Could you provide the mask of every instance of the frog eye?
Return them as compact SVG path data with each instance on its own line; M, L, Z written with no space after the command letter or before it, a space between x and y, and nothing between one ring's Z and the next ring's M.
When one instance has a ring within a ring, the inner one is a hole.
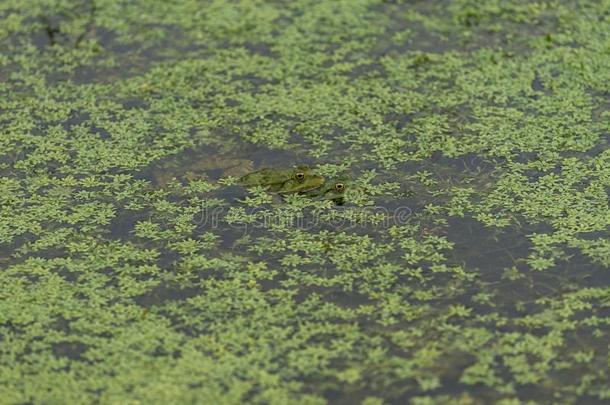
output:
M345 186L344 183L336 183L335 186L335 190L339 192L343 192L345 190Z
M305 173L303 172L298 172L294 174L296 175L295 176L296 180L301 181L303 181L305 177Z

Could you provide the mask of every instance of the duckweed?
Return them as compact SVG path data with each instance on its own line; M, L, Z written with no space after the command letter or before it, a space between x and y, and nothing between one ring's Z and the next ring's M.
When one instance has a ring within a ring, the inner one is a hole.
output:
M6 0L0 3L0 358L0 402L10 404L226 403L499 404L602 403L609 399L610 267L610 110L610 22L610 1L503 1L303 0L115 1L106 0ZM348 178L355 186L343 205L292 195L282 199L260 190L245 190L219 165L186 176L192 161L251 160L254 168L307 164L328 178ZM173 167L162 185L154 176L163 167Z

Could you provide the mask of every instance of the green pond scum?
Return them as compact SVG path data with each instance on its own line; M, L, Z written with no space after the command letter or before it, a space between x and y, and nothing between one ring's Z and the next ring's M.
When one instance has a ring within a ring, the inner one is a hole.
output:
M1 0L0 5L0 404L26 405L81 404L414 404L609 404L610 400L610 0L197 0L29 0Z

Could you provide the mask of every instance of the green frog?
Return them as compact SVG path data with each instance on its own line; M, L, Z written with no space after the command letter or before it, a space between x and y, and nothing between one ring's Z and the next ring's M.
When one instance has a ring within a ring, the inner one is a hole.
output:
M220 155L221 156L205 156L198 159L170 160L153 168L152 175L158 185L164 186L176 178L180 180L192 181L207 177L207 173L211 171L221 171L223 176L239 176L252 170L254 164L251 160Z
M303 193L317 188L325 184L325 178L317 173L312 169L306 166L300 166L293 168L266 168L247 174L239 179L239 183L246 187L253 187L258 186L265 187L268 191L280 194L284 194L300 192Z
M322 185L303 194L307 197L312 198L318 200L332 200L339 204L343 203L346 193L352 186L349 179L343 178L338 179L330 180L326 182Z

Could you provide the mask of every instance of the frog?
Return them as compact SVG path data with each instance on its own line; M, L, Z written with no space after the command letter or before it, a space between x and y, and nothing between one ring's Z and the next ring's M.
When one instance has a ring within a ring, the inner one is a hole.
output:
M163 186L167 185L172 179L177 178L180 180L193 181L207 177L206 173L220 170L223 176L238 176L253 170L253 163L250 159L245 159L220 155L221 156L208 156L190 161L184 163L180 161L169 161L168 163L159 165L153 169L152 175L158 185Z
M350 180L346 178L339 178L327 181L321 186L304 193L307 198L318 200L332 200L338 204L343 204L346 193L352 186Z
M315 172L315 170L306 166L300 166L292 168L264 168L241 177L238 183L246 187L260 186L265 188L270 192L279 194L302 193L315 189L321 186L325 183L325 178Z

